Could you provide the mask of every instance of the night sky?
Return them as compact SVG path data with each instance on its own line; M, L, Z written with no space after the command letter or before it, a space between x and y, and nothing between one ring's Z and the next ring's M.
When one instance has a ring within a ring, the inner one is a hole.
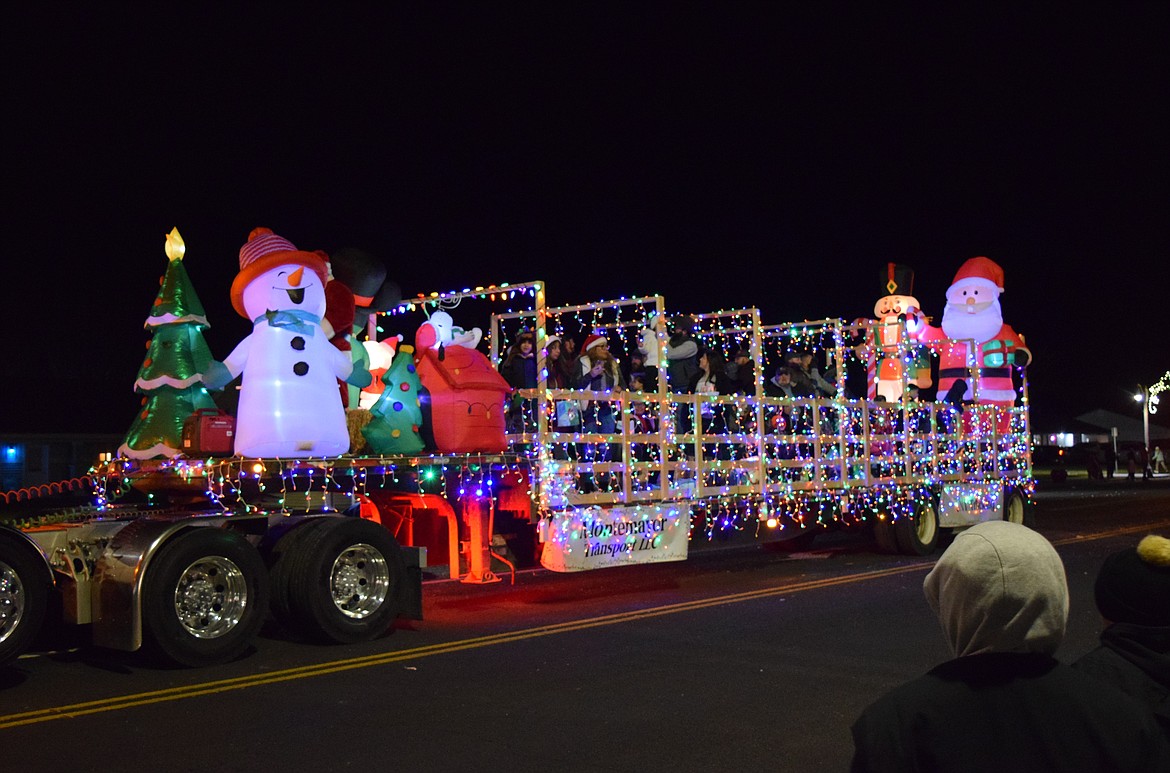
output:
M0 22L4 76L4 266L16 273L1 285L8 326L0 430L125 433L139 404L132 387L149 336L142 328L166 266L164 235L177 225L188 245L185 264L212 323L204 337L222 359L250 329L228 303L240 246L255 226L267 226L305 250L361 247L382 258L406 294L543 278L552 306L661 292L673 313L759 306L767 323L872 315L882 267L893 260L916 269L915 294L937 321L954 272L969 256L988 255L1005 269L1004 320L1029 339L1034 423L1045 430L1098 406L1138 414L1129 392L1169 370L1170 169L1170 7L1163 3L991 10L924 5L915 10L721 3L420 3L373 11L339 10L318 14L201 9L192 14L88 8L6 11Z

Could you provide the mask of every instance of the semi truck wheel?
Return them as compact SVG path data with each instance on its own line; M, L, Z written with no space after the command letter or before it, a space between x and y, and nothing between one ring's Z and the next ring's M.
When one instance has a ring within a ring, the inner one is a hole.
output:
M1027 500L1019 490L1011 489L1005 492L1003 511L1003 520L1034 528L1034 511L1033 504Z
M217 528L199 527L179 535L163 546L147 567L143 588L143 627L147 645L156 654L181 665L202 666L227 662L241 656L252 642L264 621L268 606L268 583L266 571L258 552L240 535Z
M397 594L406 577L405 565L397 542L383 527L359 518L339 517L321 519L302 528L306 530L279 560L273 570L285 599L276 606L287 605L290 627L315 640L338 643L351 643L373 639L390 629L398 613Z
M297 525L280 537L269 555L269 573L271 597L271 610L275 619L290 631L296 631L299 625L296 613L296 604L292 597L291 570L297 554L297 546L307 534L331 518L322 517L309 519Z
M36 556L31 555L29 550L0 538L0 666L14 660L32 645L40 631L48 600L48 585L45 579L44 566L38 565Z
M892 526L899 550L902 554L921 556L929 555L934 552L938 544L940 533L937 509L932 501L916 503L913 513L909 516L900 518Z

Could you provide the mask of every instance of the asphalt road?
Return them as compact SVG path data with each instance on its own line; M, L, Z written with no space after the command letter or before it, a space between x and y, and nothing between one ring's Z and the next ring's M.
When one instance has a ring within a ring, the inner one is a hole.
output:
M538 571L518 573L515 585L469 586L447 581L426 584L425 621L405 624L379 642L329 648L292 641L277 628L266 630L253 653L230 665L200 670L162 669L58 635L46 637L47 648L0 670L0 771L209 770L274 771L385 768L407 771L715 771L752 769L826 771L847 770L851 749L848 727L862 707L884 691L950 657L936 622L922 598L921 581L933 561L875 554L859 535L826 535L807 553L791 555L761 550L701 554L683 562L564 576ZM1101 559L1153 529L1170 534L1170 478L1143 485L1119 480L1091 486L1087 482L1038 493L1037 528L1052 540L1065 561L1072 599L1069 633L1058 655L1070 661L1093 647L1099 627L1090 588Z

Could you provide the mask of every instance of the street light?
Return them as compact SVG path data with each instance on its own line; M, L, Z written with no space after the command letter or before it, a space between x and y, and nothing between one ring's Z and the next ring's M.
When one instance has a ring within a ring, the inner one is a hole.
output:
M1142 404L1143 414L1144 448L1147 459L1147 467L1150 451L1149 422L1150 414L1156 414L1159 401L1159 397L1156 391L1154 391L1138 384L1139 393L1134 395L1134 400Z

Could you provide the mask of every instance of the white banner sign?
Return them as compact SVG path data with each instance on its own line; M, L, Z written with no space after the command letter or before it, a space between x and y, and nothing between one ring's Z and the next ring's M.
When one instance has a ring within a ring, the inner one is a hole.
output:
M690 506L682 504L661 504L656 506L600 507L577 508L556 513L546 522L541 564L547 569L564 572L581 571L621 565L683 560L687 558L690 517Z
M967 526L986 521L999 520L1003 517L1002 483L981 484L967 483L945 484L941 493L939 512L939 525L945 527Z

